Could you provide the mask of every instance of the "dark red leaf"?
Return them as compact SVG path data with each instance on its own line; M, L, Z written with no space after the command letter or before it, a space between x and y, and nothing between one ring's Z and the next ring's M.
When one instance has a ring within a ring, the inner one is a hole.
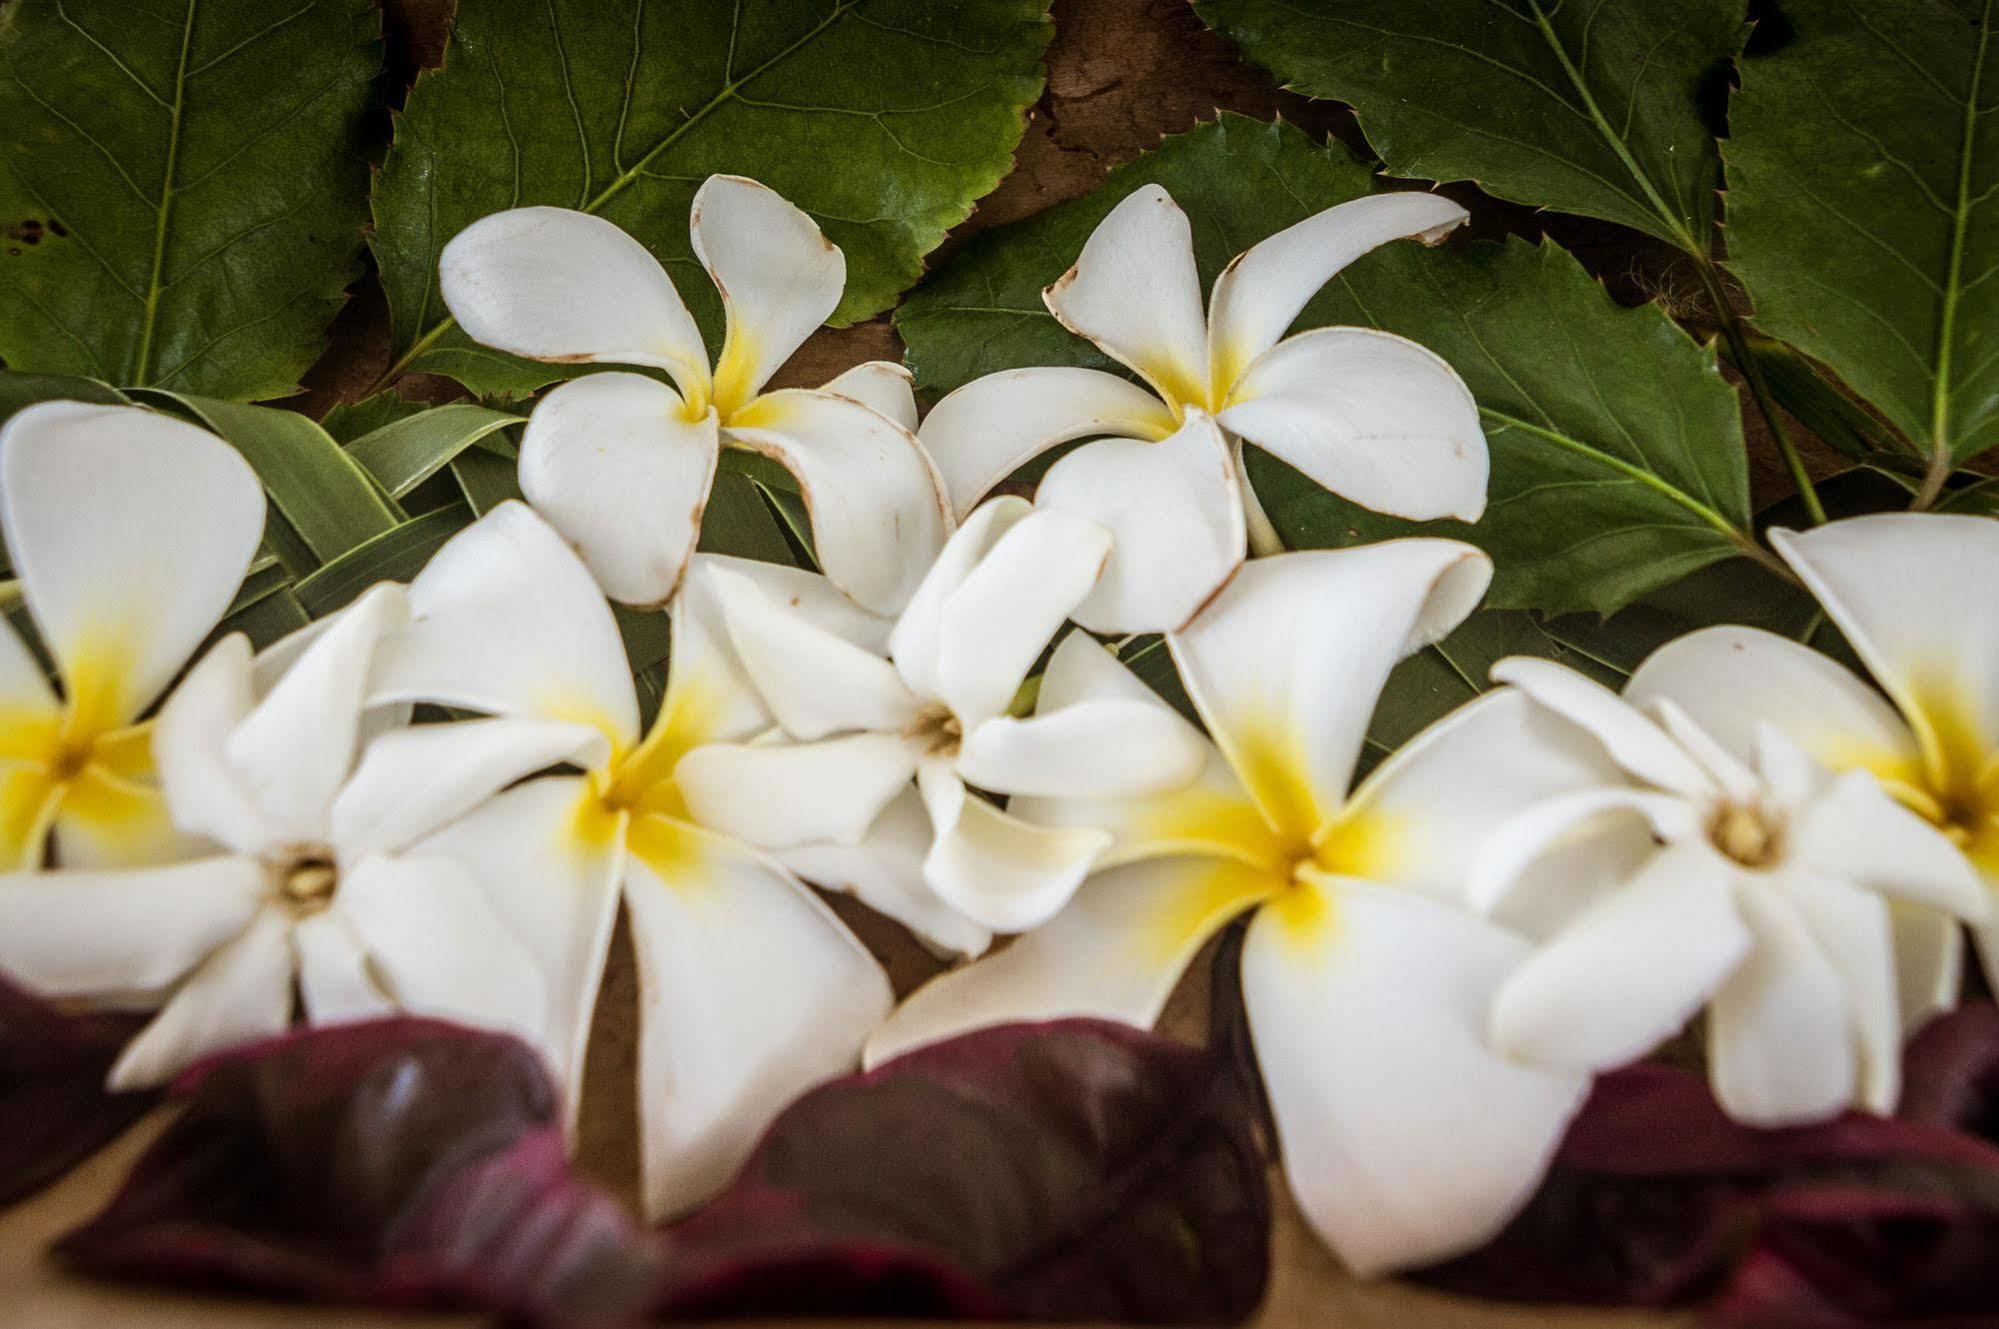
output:
M803 1097L775 1122L730 1190L711 1206L670 1230L666 1309L670 1314L955 1314L1143 1322L1229 1322L1255 1309L1266 1282L1270 1214L1263 1164L1240 1083L1206 1053L1126 1026L1088 1019L996 1027L923 1048L867 1074L836 1081Z
M0 978L0 1206L8 1205L48 1185L124 1130L158 1099L153 1093L109 1094L103 1088L106 1073L127 1041L146 1022L142 1016L68 1014Z
M1723 1113L1701 1078L1662 1066L1639 1065L1602 1077L1573 1125L1540 1191L1502 1235L1477 1252L1424 1272L1426 1280L1461 1292L1512 1299L1662 1305L1708 1299L1715 1322L1742 1325L1943 1325L1968 1315L1984 1325L1999 1321L1999 1149L1961 1126L1990 1127L1990 1087L1999 1085L1999 1017L1981 1005L1938 1022L1911 1043L1906 1064L1905 1116L1884 1119L1854 1112L1819 1126L1764 1131L1737 1124Z
M657 1245L605 1194L571 1174L563 1156L555 1095L537 1054L515 1039L427 1020L394 1019L304 1031L209 1060L188 1071L173 1088L188 1110L144 1155L105 1212L61 1241L57 1251L85 1273L183 1284L220 1285L309 1298L391 1306L450 1305L487 1309L546 1324L621 1322L647 1302L657 1275Z

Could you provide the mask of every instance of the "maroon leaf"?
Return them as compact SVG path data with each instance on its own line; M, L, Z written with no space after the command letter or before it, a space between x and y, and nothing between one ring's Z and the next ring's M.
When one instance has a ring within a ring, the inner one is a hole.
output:
M396 1019L304 1031L205 1061L174 1086L188 1110L146 1153L103 1213L59 1242L58 1253L86 1273L392 1306L451 1305L495 1310L538 1323L622 1322L648 1300L657 1275L657 1245L607 1195L572 1175L564 1161L555 1096L538 1056L518 1040L428 1020Z
M917 1050L872 1072L834 1082L805 1095L775 1122L727 1194L669 1231L666 1312L673 1314L949 1314L1143 1322L1227 1322L1246 1316L1260 1301L1266 1278L1270 1214L1263 1165L1240 1084L1204 1052L1125 1026L1091 1019L993 1028Z
M125 1129L157 1100L156 1094L109 1094L103 1087L106 1073L127 1041L146 1022L139 1016L68 1014L0 978L0 1208L12 1203L53 1182Z
M1980 1005L1938 1022L1910 1044L1904 1116L1885 1119L1853 1112L1819 1126L1761 1131L1729 1120L1699 1077L1644 1064L1603 1076L1572 1126L1541 1189L1515 1221L1487 1247L1424 1273L1425 1280L1465 1293L1530 1300L1665 1305L1709 1298L1716 1322L1745 1325L1943 1324L1965 1314L1989 1325L1999 1309L1999 1147L1958 1127L1991 1125L1990 1084L1999 1086L1999 1015Z

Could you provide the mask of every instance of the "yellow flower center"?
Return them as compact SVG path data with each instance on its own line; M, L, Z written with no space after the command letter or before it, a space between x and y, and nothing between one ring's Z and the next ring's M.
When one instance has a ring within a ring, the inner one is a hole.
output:
M299 917L320 913L331 904L339 885L339 872L332 852L322 845L296 845L286 849L266 860L266 867L279 897Z
M947 707L938 702L918 714L904 730L904 735L919 744L928 755L943 756L955 756L959 750L963 739L962 721Z
M1710 840L1722 854L1742 866L1758 869L1770 867L1782 858L1785 842L1785 829L1782 822L1765 809L1747 804L1724 804L1711 819L1708 828Z

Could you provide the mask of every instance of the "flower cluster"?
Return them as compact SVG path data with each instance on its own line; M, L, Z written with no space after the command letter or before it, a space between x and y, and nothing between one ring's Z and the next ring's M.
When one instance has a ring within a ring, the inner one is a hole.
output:
M717 175L695 195L691 239L727 315L716 358L660 263L606 220L534 207L486 217L444 250L441 291L463 328L485 345L551 362L622 365L565 381L534 408L520 451L521 492L447 543L408 585L385 583L259 655L233 635L200 652L257 553L265 512L257 478L224 441L158 413L60 402L23 409L0 432L0 515L29 620L61 695L27 639L0 632L0 967L43 993L151 1014L109 1072L114 1087L157 1086L201 1056L288 1028L408 1011L512 1032L546 1054L573 1129L592 1014L621 911L638 965L643 1192L652 1217L685 1213L722 1188L784 1106L827 1077L963 1032L1010 1021L1084 1015L1150 1026L1185 968L1225 926L1245 919L1242 992L1291 1187L1311 1224L1352 1268L1371 1273L1456 1255L1496 1233L1533 1192L1594 1075L1645 1055L1704 1009L1714 1096L1739 1121L1782 1125L1896 1105L1904 1033L1957 999L1966 922L1989 966L1999 955L1989 896L1999 874L1999 523L1968 517L1882 515L1771 538L1874 680L1797 643L1741 627L1699 631L1657 651L1619 694L1548 660L1502 661L1491 690L1359 775L1373 708L1397 661L1450 633L1481 601L1492 565L1472 544L1430 537L1281 553L1241 466L1248 442L1354 502L1404 518L1477 520L1488 474L1476 403L1445 361L1406 340L1358 327L1287 332L1313 293L1352 259L1396 239L1437 243L1465 214L1433 194L1384 193L1315 215L1236 257L1202 303L1186 215L1156 186L1129 194L1045 295L1051 314L1138 376L1053 367L992 374L945 397L923 420L900 367L868 363L813 391L766 385L841 298L845 260L805 214L756 182ZM795 476L820 573L695 550L722 448L758 452ZM881 966L811 886L850 893L961 963L898 1004ZM611 602L665 613L672 646L663 696L649 719ZM1127 663L1132 634L1161 633L1192 713L1165 701ZM1027 498L990 492L1032 458L1077 439Z

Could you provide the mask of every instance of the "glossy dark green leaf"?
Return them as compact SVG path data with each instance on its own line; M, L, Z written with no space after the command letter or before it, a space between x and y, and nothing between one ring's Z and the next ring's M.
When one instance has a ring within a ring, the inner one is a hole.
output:
M1050 36L1045 0L771 0L731 5L704 0L462 0L443 67L417 80L376 188L374 246L394 317L396 369L450 374L482 396L527 391L561 373L477 348L452 328L437 291L437 255L458 230L488 213L518 205L551 204L597 211L635 234L666 262L711 337L719 331L719 303L692 258L686 226L692 193L709 173L728 172L756 177L814 215L847 256L848 288L834 319L839 325L880 311L921 274L923 257L1005 173L1042 80L1038 60Z
M1727 146L1729 264L1755 300L1757 323L1827 364L1938 465L1936 473L1999 442L1999 140L1999 72L1992 46L1993 6L1983 0L1794 0L1783 7L1795 38L1776 52L1744 63Z
M426 403L409 399L390 389L370 395L353 402L340 402L331 407L321 419L321 426L337 441L345 445L379 428L427 410Z
M470 448L499 435L502 430L524 423L523 417L469 403L453 403L396 419L346 444L348 453L393 497L400 499Z
M175 409L224 438L244 455L263 482L275 508L315 558L323 563L396 528L403 515L370 476L317 424L296 412L147 389L142 395L147 401Z
M1368 324L1412 338L1449 359L1479 400L1494 464L1487 515L1473 528L1450 521L1416 529L1348 505L1268 457L1253 457L1250 477L1281 534L1294 546L1340 545L1415 529L1473 540L1497 560L1493 607L1608 611L1740 550L1751 520L1738 396L1719 374L1713 350L1693 343L1656 305L1624 310L1562 249L1516 241L1432 250L1406 243L1386 246L1351 266L1309 305L1297 325ZM1115 172L1095 194L977 237L904 303L896 318L921 387L940 393L983 373L1032 364L1109 366L1099 351L1061 328L1040 305L1039 291L1066 269L1103 213L1142 182L1163 182L1192 217L1200 271L1209 281L1233 254L1283 226L1370 189L1366 169L1294 128L1223 116Z
M360 268L375 85L382 71L378 12L371 0L202 0L130 0L119 4L15 0L0 13L0 357L19 369L90 375L123 385L148 385L243 400L287 395L324 348L324 332Z
M1612 220L1705 255L1714 218L1717 159L1708 115L1746 34L1742 0L1341 0L1196 0L1199 13L1297 92L1352 104L1369 141L1395 175L1428 180L1471 180L1499 198Z

